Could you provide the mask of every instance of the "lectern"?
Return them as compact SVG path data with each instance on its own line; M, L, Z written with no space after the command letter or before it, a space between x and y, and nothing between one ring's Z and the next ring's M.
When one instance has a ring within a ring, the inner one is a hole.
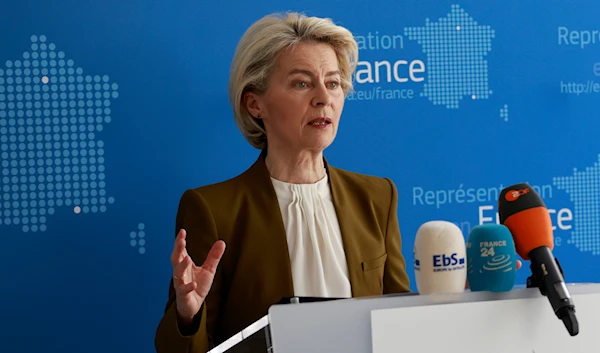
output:
M568 284L568 288L576 307L576 314L579 324L579 335L571 336L554 313L550 304L537 288L519 288L506 293L474 292L467 291L456 295L437 295L423 296L411 294L392 295L295 304L273 305L267 315L209 352L214 353L308 353L393 353L401 352L420 353L438 352L483 353L586 353L600 351L600 283Z

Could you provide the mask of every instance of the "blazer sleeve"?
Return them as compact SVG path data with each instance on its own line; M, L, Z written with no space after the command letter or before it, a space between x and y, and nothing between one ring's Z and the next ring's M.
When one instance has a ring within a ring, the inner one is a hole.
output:
M194 326L191 332L182 332L178 326L175 296L175 292L172 278L170 282L167 302L164 314L158 326L155 336L155 346L157 353L204 353L213 347L215 328L216 322L219 314L222 278L221 271L217 268L211 289L194 321ZM212 245L218 240L217 228L209 207L199 191L190 189L185 191L180 200L176 221L176 235L182 227L187 233L186 239L187 243L186 249L191 258L196 265L201 266L204 262Z
M384 271L383 286L383 294L406 292L410 292L410 285L408 276L406 270L406 264L404 256L402 254L402 244L397 213L398 197L397 189L394 183L388 178L385 179L390 183L391 191L391 199L388 217L386 235L386 250L388 255Z

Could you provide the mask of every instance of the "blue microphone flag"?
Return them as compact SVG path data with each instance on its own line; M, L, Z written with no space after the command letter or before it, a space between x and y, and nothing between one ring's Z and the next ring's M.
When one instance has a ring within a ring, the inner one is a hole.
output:
M471 291L480 291L503 292L512 290L516 279L516 255L515 244L511 233L506 226L497 224L485 224L474 227L469 234L467 245L467 278Z

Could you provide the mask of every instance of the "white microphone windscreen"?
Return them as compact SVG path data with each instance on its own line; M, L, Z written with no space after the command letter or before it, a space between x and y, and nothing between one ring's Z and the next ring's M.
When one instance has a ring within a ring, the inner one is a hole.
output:
M453 223L445 221L431 221L424 224L418 229L414 245L414 258L415 276L418 292L422 295L448 293L464 293L467 275L466 268L466 246L464 237L460 229Z

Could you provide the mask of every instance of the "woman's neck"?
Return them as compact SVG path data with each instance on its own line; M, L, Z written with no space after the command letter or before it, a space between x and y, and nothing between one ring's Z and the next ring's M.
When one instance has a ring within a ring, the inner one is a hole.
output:
M303 151L294 153L280 149L270 149L267 154L265 162L271 177L277 180L289 183L300 184L306 184L315 183L323 178L325 174L325 169L322 152Z

